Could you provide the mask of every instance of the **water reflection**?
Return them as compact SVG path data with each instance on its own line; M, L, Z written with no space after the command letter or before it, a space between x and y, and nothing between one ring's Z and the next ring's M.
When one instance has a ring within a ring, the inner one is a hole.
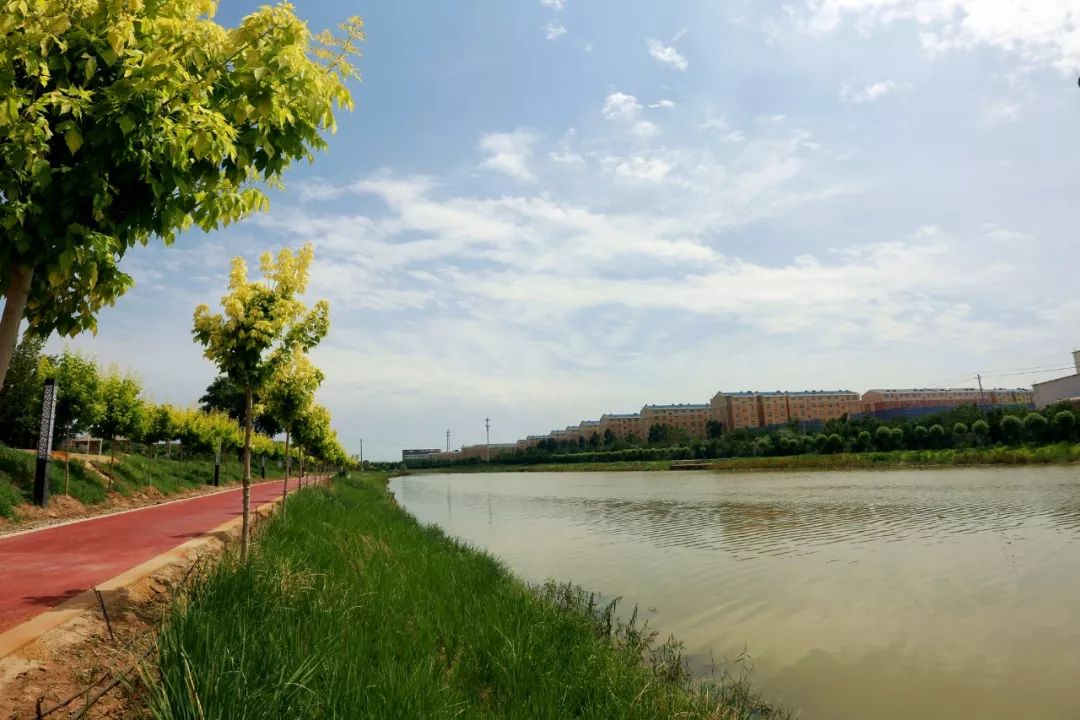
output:
M1079 718L1080 702L1071 687L1080 673L1080 623L1073 608L1080 606L1080 473L1069 468L721 476L697 473L533 474L410 477L394 481L399 500L422 521L440 524L452 534L492 551L528 580L568 579L652 609L652 624L685 640L700 664L750 648L761 685L811 718Z

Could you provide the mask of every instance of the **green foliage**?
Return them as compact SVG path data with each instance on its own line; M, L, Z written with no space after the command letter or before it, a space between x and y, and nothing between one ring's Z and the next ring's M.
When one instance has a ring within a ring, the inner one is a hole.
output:
M880 450L890 450L893 444L891 431L889 427L885 426L880 426L875 431L874 440L875 438L874 446Z
M212 381L199 401L201 409L206 412L215 411L221 411L227 413L229 417L239 422L243 422L245 410L244 389L225 375L219 375ZM256 405L256 415L254 421L255 431L271 436L278 434L283 428L265 408L260 409L261 398L264 393L257 393L254 401Z
M1045 438L1049 425L1047 418L1038 413L1032 412L1027 414L1023 421L1024 429L1029 438L1036 440L1041 440Z
M140 380L131 373L121 374L117 366L111 366L102 377L100 390L102 406L101 414L94 424L95 431L105 438L125 437L131 439L140 439L144 430L145 415L144 404L141 398L142 389Z
M940 424L932 424L928 430L928 440L932 447L939 448L944 446L946 439L946 432L944 427Z
M333 129L335 107L352 107L346 81L357 76L349 61L364 35L358 18L343 25L341 39L325 34L314 37L288 4L263 7L229 30L212 20L217 3L210 0L1 0L0 9L0 167L0 222L5 240L0 245L0 282L4 287L16 267L34 271L26 315L34 332L72 334L96 327L95 313L129 289L133 280L118 268L125 251L158 235L168 243L192 224L206 230L233 222L267 204L256 184L274 186L288 165L326 147L322 134Z
M959 436L966 435L969 431L968 426L961 422L956 422L953 427L953 435Z
M1011 443L1015 443L1019 441L1023 431L1023 421L1018 417L1014 415L1005 415L1000 422L1000 428L1004 441Z
M54 378L58 386L58 398L55 422L58 439L89 430L100 421L105 411L105 403L100 372L95 362L81 354L66 348L58 358L45 358L42 363L43 376Z
M1075 414L1071 411L1067 410L1062 410L1054 414L1052 423L1053 429L1059 440L1071 440L1076 438L1077 422Z
M977 437L984 439L989 435L990 429L989 423L984 419L980 419L971 424L971 430Z
M40 358L44 340L26 333L14 352L8 374L8 380L0 390L0 441L10 446L24 448L34 446L39 432L43 377L39 373Z
M740 678L722 674L700 686L688 670L680 644L654 645L652 634L634 622L620 622L614 605L570 586L526 587L490 556L448 538L438 528L422 527L370 480L344 480L331 489L311 488L290 498L287 514L275 516L247 563L230 556L197 581L193 592L172 606L158 640L155 672L149 672L149 712L159 720L233 717L241 707L246 717L321 718L395 718L543 720L582 719L654 720L658 718L764 720L784 716L760 702Z

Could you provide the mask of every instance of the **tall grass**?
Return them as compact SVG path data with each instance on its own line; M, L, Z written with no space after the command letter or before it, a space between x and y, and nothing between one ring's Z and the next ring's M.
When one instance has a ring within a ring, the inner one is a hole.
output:
M247 563L229 554L177 602L160 633L156 667L147 671L151 712L159 720L218 718L596 718L782 718L782 714L763 705L739 678L721 677L704 686L691 679L678 643L652 644L652 636L634 622L619 622L611 604L599 604L591 594L569 586L526 587L491 557L448 538L438 529L422 527L396 506L380 482L370 477L339 481L332 489L310 488L289 499L289 513L270 522Z

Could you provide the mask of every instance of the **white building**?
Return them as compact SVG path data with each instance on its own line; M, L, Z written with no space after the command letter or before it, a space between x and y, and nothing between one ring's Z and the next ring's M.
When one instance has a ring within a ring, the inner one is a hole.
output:
M1036 408L1041 409L1058 402L1069 401L1080 403L1080 350L1075 350L1073 356L1077 373L1065 377L1033 384Z

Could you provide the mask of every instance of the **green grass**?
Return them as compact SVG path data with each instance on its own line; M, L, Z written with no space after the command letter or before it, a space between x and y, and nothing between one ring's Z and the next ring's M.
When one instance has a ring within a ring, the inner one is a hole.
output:
M155 459L136 454L117 456L115 466L107 461L94 464L99 472L88 469L82 461L72 460L69 464L57 459L49 464L50 492L52 496L67 494L86 505L100 504L108 498L109 481L100 474L113 474L112 490L129 497L151 486L162 494L169 495L206 486L213 476L213 459L203 456L181 458L175 451L172 458L160 456ZM34 454L0 445L0 517L17 520L19 505L31 501L36 459ZM220 482L224 485L239 483L242 475L242 463L231 457L223 466ZM281 477L283 471L267 465L267 479ZM260 480L257 465L252 469L256 481Z
M1056 444L927 450L900 450L877 452L729 458L705 460L710 470L731 472L754 471L870 469L922 467L948 467L1002 465L1071 464L1080 462L1080 444L1056 442ZM489 463L415 469L419 473L541 472L590 471L647 471L672 469L672 461L668 460L535 464L531 465Z
M439 529L422 527L393 502L380 475L338 481L332 489L310 488L290 498L287 512L266 525L247 563L230 554L195 581L191 591L176 602L159 635L157 665L147 671L151 713L161 720L216 718L433 718L593 719L626 718L786 718L756 701L744 680L720 677L706 685L692 679L677 643L651 644L651 635L634 622L619 622L613 607L572 586L526 587L490 556L449 539Z

